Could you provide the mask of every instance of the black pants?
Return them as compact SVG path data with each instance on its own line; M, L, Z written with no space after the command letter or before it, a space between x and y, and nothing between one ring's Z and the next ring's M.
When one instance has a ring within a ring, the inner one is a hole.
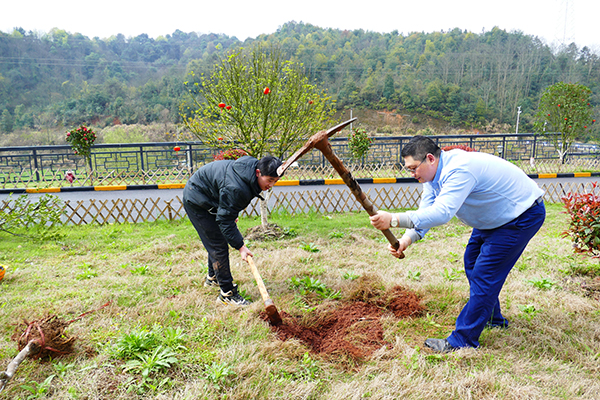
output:
M216 215L212 214L208 211L184 200L183 205L192 224L198 233L203 244L208 253L208 275L216 277L222 291L226 293L234 288L233 284L233 280L230 269L229 254L229 246L216 221Z

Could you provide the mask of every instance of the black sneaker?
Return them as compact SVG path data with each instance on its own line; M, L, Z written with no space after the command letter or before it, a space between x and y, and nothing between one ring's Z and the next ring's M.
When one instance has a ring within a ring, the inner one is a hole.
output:
M216 276L210 277L212 276L207 275L205 279L204 286L209 287L219 287L219 284L217 280Z
M247 300L243 297L237 292L237 287L233 287L235 288L225 293L221 290L217 300L222 303L226 305L231 305L244 306L252 304Z

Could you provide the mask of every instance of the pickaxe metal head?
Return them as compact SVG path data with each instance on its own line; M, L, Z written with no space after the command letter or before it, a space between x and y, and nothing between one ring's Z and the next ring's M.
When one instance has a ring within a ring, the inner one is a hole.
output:
M353 122L357 120L357 118L352 118L333 127L325 131L321 131L315 134L308 139L307 142L290 157L277 169L277 174L281 177L290 165L312 149L315 148L318 143L329 138Z

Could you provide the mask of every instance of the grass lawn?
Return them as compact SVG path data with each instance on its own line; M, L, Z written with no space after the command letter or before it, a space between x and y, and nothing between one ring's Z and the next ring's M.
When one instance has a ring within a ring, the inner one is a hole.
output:
M600 274L597 260L574 255L570 240L561 236L568 223L562 205L547 205L548 217L509 276L500 297L503 313L511 322L510 328L485 330L481 338L482 347L441 355L423 349L424 338L449 336L456 318L468 297L468 285L462 267L462 255L471 230L454 219L447 225L432 229L424 240L410 247L400 262L387 254L385 238L370 225L366 213L273 215L271 221L284 228L286 235L283 239L247 242L255 262L279 311L307 317L337 303L336 296L317 296L292 284L306 278L342 296L360 276L376 277L387 289L398 284L419 294L427 311L415 318L383 317L382 324L386 345L362 361L349 362L347 358L317 354L299 340L280 341L259 314L265 309L249 268L232 249L232 273L243 295L255 302L247 308L230 308L216 303L218 289L203 287L207 256L189 221L62 227L59 240L34 241L0 232L0 263L8 268L0 287L0 372L19 353L12 335L23 330L23 323L55 314L67 321L110 302L107 307L93 312L70 324L65 332L76 337L74 354L48 361L26 359L2 393L0 399L50 398L55 399L448 399L595 399L600 394L600 292L593 290ZM259 219L243 218L238 222L242 232L261 223Z

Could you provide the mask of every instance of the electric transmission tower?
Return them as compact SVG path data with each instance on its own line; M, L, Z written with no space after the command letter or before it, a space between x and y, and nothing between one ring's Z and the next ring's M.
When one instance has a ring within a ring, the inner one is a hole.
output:
M574 13L574 9L575 5L573 0L558 0L558 8L556 28L556 32L555 36L561 47L565 47L575 41L575 36L574 32L575 28Z

